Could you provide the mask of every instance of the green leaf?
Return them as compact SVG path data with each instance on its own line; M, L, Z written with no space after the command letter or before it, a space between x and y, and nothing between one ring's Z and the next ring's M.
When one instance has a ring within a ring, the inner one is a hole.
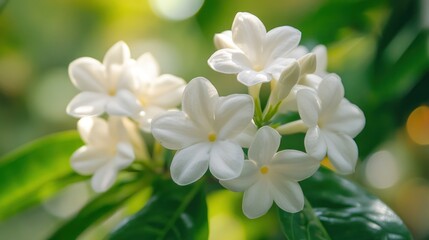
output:
M51 135L35 141L24 146L5 156L0 159L0 220L4 219L51 196L68 184L81 180L86 178L73 173L69 163L70 156L82 143L78 134L75 130Z
M281 224L282 229L287 239L291 239L322 240L330 239L330 238L324 227L319 220L313 209L307 199L305 199L304 209L300 212L293 214L287 213L279 209L279 216Z
M58 229L51 235L50 239L61 239L65 240L70 239L76 239L81 233L94 224L103 220L110 216L127 202L132 196L136 195L139 191L144 190L151 178L151 175L146 174L142 174L132 179L123 181L116 185L106 192L98 196L90 202L75 216Z
M341 177L327 169L321 168L314 176L302 182L301 185L308 201L312 205L307 204L303 212L293 214L282 211L279 211L280 221L286 237L289 239L346 239L351 240L355 239L359 240L372 239L412 239L411 235L406 227L399 217L387 206L381 201L372 195L368 193L361 187ZM328 235L324 237L323 232L326 231ZM320 225L316 218L320 219Z
M110 239L154 239L152 240L173 239L177 240L184 239L208 239L208 228L207 207L205 198L205 194L202 188L202 181L196 183L191 186L182 187L178 186L170 180L167 181L162 181L153 188L158 190L151 198L143 209L133 216L128 219L117 229L111 234Z

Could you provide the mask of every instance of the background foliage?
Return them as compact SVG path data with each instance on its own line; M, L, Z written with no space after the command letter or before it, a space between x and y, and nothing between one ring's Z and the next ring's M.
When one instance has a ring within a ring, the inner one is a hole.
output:
M124 218L139 211L146 200L156 205L156 199L149 200L152 186L143 187L147 179L130 175L121 176L117 187L104 194L95 196L81 180L86 179L76 175L68 168L68 156L81 144L75 133L71 132L43 140L49 149L34 150L42 145L32 144L6 156L13 149L39 137L52 133L75 128L76 120L65 115L65 107L76 91L67 77L67 65L79 56L89 56L99 59L113 43L123 39L129 44L135 57L149 50L160 60L162 71L172 73L189 80L197 76L204 76L213 81L222 95L247 91L232 76L216 73L208 68L206 61L214 50L212 40L214 33L229 29L236 11L248 11L259 17L269 29L282 25L292 25L303 32L302 43L310 48L320 43L328 45L329 69L342 77L347 97L364 111L368 123L357 139L361 160L354 175L348 177L381 198L402 218L416 239L429 239L429 210L426 206L429 199L429 110L429 47L429 2L425 0L318 0L288 1L188 0L179 5L164 1L164 8L157 8L157 0L104 1L100 0L83 1L25 0L0 1L0 155L5 155L0 161L0 234L9 239L43 239L53 234L82 233L81 239L96 239L105 236ZM208 214L211 239L223 239L227 236L234 239L282 239L281 226L276 222L277 214L274 209L268 215L256 220L245 219L240 210L241 195L220 190L216 184L210 184L210 189L206 189ZM302 135L283 139L283 147L302 149ZM171 19L199 4L203 4L198 12L181 20ZM82 222L83 216L94 225L88 228ZM115 198L109 197L113 191L119 192ZM13 163L14 156L24 160ZM36 153L46 157L34 158ZM139 221L138 213L136 218L128 221ZM319 208L317 204L311 203L312 207ZM119 187L127 182L127 188Z

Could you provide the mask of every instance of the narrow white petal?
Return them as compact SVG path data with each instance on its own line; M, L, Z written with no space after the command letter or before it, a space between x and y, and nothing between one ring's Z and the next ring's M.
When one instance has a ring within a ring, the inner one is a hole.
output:
M205 132L201 133L200 129L196 127L194 123L181 111L171 111L173 112L168 112L156 118L152 121L151 130L154 137L165 147L169 149L177 150L185 148L189 146L198 142L205 141L207 137Z
M213 144L210 155L210 160L209 165L210 171L217 179L222 180L229 180L235 178L239 176L243 168L244 162L244 154L242 148L236 143L232 141L218 141Z
M334 166L337 171L342 174L349 174L354 172L358 156L358 149L356 144L352 138L344 134L340 134L329 132L323 132L325 137L327 146L327 154L329 159Z
M299 58L298 61L301 68L301 75L314 73L316 69L316 55L313 53L309 53Z
M106 88L103 78L105 78L104 67L100 62L92 58L87 57L83 57L75 60L70 64L68 70L70 78L72 82L78 89L82 91L105 92Z
M315 92L309 89L299 89L296 94L296 98L299 114L304 123L310 127L316 126L318 121L320 109L319 100L317 97Z
M273 60L279 57L284 57L295 48L297 47L301 38L301 32L293 27L287 26L281 26L283 27L278 27L271 30L267 33L266 38L264 44L264 51L268 58L266 59Z
M187 83L182 79L173 75L168 74L164 74L155 79L149 87L144 92L145 95L141 96L146 101L146 105L155 105L162 108L166 109L170 109L178 106L181 102L184 89Z
M251 60L251 62L256 61L260 58L263 50L263 45L266 33L265 27L261 21L255 16L249 13L244 12L240 12L236 14L236 15L232 25L232 38L234 42Z
M91 92L81 92L72 99L68 105L66 109L67 113L68 114L74 117L96 116L100 115L105 112L105 107L110 97L107 95L101 93Z
M128 47L125 42L121 41L119 41L110 48L105 55L103 60L103 64L108 68L112 67L112 65L122 65L127 62L130 58L130 52Z
M285 69L283 71L281 74L275 89L276 98L280 101L287 97L290 93L293 87L297 84L300 74L300 69L299 65L296 61L291 64Z
M255 138L249 149L248 153L249 159L256 161L260 165L264 165L269 163L279 148L281 136L277 131L270 127L266 126L260 128L256 134Z
M257 166L256 162L255 162L251 160L245 160L244 163L243 169L239 177L229 180L221 180L220 183L222 186L232 191L237 192L243 192L245 191L253 185L259 178L259 169Z
M254 106L253 99L249 95L243 94L234 94L226 97L220 97L216 105L215 110L215 116L214 129L218 134L218 139L227 139L236 137L239 134L251 123L254 113Z
M202 77L197 77L190 81L186 87L183 94L182 103L182 109L189 117L193 121L201 128L210 131L213 124L214 118L214 109L219 97L218 93L216 89L211 83L210 81Z
M276 174L281 175L288 179L296 181L300 181L305 179L311 176L316 172L320 165L320 161L303 152L295 150L284 150L275 154L270 164L270 169Z
M309 128L305 136L304 141L305 148L308 154L319 160L321 160L326 156L327 150L327 144L323 134L320 129L319 127L315 126L316 127Z
M334 74L329 74L321 82L317 91L317 94L321 102L321 107L324 114L331 114L337 108L341 101L344 97L344 88L342 84L341 80L338 75Z
M103 149L89 147L83 146L73 153L70 160L72 168L78 173L83 175L92 174L98 169L104 165L109 160L107 155L103 151Z
M214 42L215 46L217 49L228 48L237 48L237 47L233 41L232 38L232 31L228 30L221 33L215 34L214 38Z
M116 146L116 155L112 160L117 170L121 170L127 167L133 162L135 157L133 147L130 143L124 142L119 142Z
M312 52L316 54L316 61L317 63L315 73L316 74L323 77L324 76L327 74L327 66L328 62L327 57L327 50L325 46L323 45L318 45L312 49Z
M95 192L104 192L108 190L114 183L116 179L117 173L114 167L113 167L109 165L105 165L105 166L97 170L93 176L91 180L91 185Z
M144 53L144 54L140 56L137 60L138 65L141 72L144 76L144 78L149 79L154 79L158 77L160 73L160 71L159 64L151 53Z
M125 116L132 117L136 115L141 109L142 108L137 99L136 96L129 91L127 90L119 90L116 95L109 99L109 100L106 105L106 112L111 115L118 116Z
M243 130L243 131L234 138L232 139L235 141L242 147L247 148L249 148L255 137L257 130L258 130L256 125L255 125L253 121Z
M273 197L276 204L283 210L287 212L294 213L302 210L304 206L304 196L301 188L299 184L295 182L291 181L286 178L278 177L271 186L270 191Z
M211 145L207 143L200 143L193 145L186 148L177 152L174 157L171 166L171 174L173 181L180 185L187 185L192 183L196 181L204 175L208 168L210 156L210 151Z
M273 202L273 198L271 195L268 182L263 180L258 181L246 191L243 196L243 204L242 206L243 212L248 218L252 219L257 218L267 213L271 207Z
M246 86L252 86L257 84L262 83L268 82L272 80L272 75L269 73L262 71L263 72L258 72L251 70L246 70L241 72L240 72L237 77L238 81L245 85Z
M110 139L110 131L109 127L107 123L104 119L97 117L85 117L78 120L78 130L82 139L86 144L90 146L94 146L102 148L107 145L105 144L111 141L106 142L106 139Z
M355 105L351 103L347 100L343 99L340 104L336 111L331 115L327 116L324 120L324 129L337 132L346 134L353 138L359 133L360 133L363 128L365 124L365 118L363 112Z
M214 70L222 73L231 74L235 74L240 72L244 70L251 69L251 64L248 59L240 50L234 49L220 49L213 54L208 60L208 65Z

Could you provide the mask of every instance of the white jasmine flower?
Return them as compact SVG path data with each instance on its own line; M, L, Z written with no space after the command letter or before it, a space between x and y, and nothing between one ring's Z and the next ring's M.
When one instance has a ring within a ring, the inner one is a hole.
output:
M311 155L321 160L326 154L338 172L345 174L352 173L355 167L358 155L358 151L357 146L353 139L363 128L365 123L365 119L362 111L355 105L344 99L344 89L340 79L336 74L331 74L324 78L316 91L308 89L303 89L297 92L297 97L298 111L303 123L308 127L304 141L306 150Z
M175 111L169 112L154 119L152 123L152 134L163 146L169 149L177 150L171 165L171 172L172 178L178 185L185 185L197 181L209 168L211 173L218 179L232 179L239 175L243 166L244 155L238 139L244 136L243 131L252 131L250 125L254 112L253 100L249 95L237 94L219 98L216 88L206 79L201 77L192 80L187 86L183 94L182 105L183 111Z
M254 141L250 147L248 152L249 160L246 160L242 172L237 179L219 181L223 186L233 191L244 192L242 209L245 215L249 218L256 218L265 214L270 208L274 201L282 210L293 213L297 212L303 209L304 203L304 196L299 184L296 182L306 179L315 173L319 166L319 161L313 158L306 153L294 150L285 150L278 152L281 137L275 130L266 126L258 130Z
M103 192L109 189L113 184L117 176L117 172L129 166L133 161L135 157L132 144L126 140L123 127L119 123L120 119L116 117L111 117L107 123L103 118L94 117L83 117L78 122L78 130L85 144L74 153L71 158L71 165L74 170L80 174L85 175L89 175L93 174L91 181L92 188L97 192Z
M255 16L249 13L239 12L235 17L232 27L231 32L227 31L215 36L215 46L224 48L217 51L209 58L208 63L215 71L230 74L238 74L237 79L246 86L251 86L259 83L268 82L274 78L278 79L282 71L287 65L291 63L291 59L285 57L297 47L301 37L301 33L296 29L288 26L278 27L267 32L262 22Z
M69 75L73 84L82 92L73 98L67 107L67 113L75 117L94 116L98 116L105 112L115 115L120 115L127 111L121 108L123 101L130 102L137 100L129 90L130 86L133 84L130 79L125 77L127 66L130 61L130 53L127 45L121 41L112 46L105 55L102 63L95 59L87 57L80 58L72 62L69 67Z
M139 122L142 130L149 132L152 119L159 115L164 113L168 110L175 109L180 104L184 88L185 88L186 82L182 79L173 75L167 74L160 75L159 65L155 59L149 52L139 57L132 68L131 74L136 83L132 90L132 91L138 100L137 103L131 98L126 101L121 102L123 109L132 109L131 114L130 115Z

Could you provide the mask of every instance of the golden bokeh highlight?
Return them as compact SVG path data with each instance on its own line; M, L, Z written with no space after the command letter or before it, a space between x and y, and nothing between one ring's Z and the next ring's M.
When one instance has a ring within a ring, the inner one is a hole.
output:
M407 132L410 138L416 143L422 145L429 145L429 107L427 106L421 106L417 108L409 115L406 125Z

